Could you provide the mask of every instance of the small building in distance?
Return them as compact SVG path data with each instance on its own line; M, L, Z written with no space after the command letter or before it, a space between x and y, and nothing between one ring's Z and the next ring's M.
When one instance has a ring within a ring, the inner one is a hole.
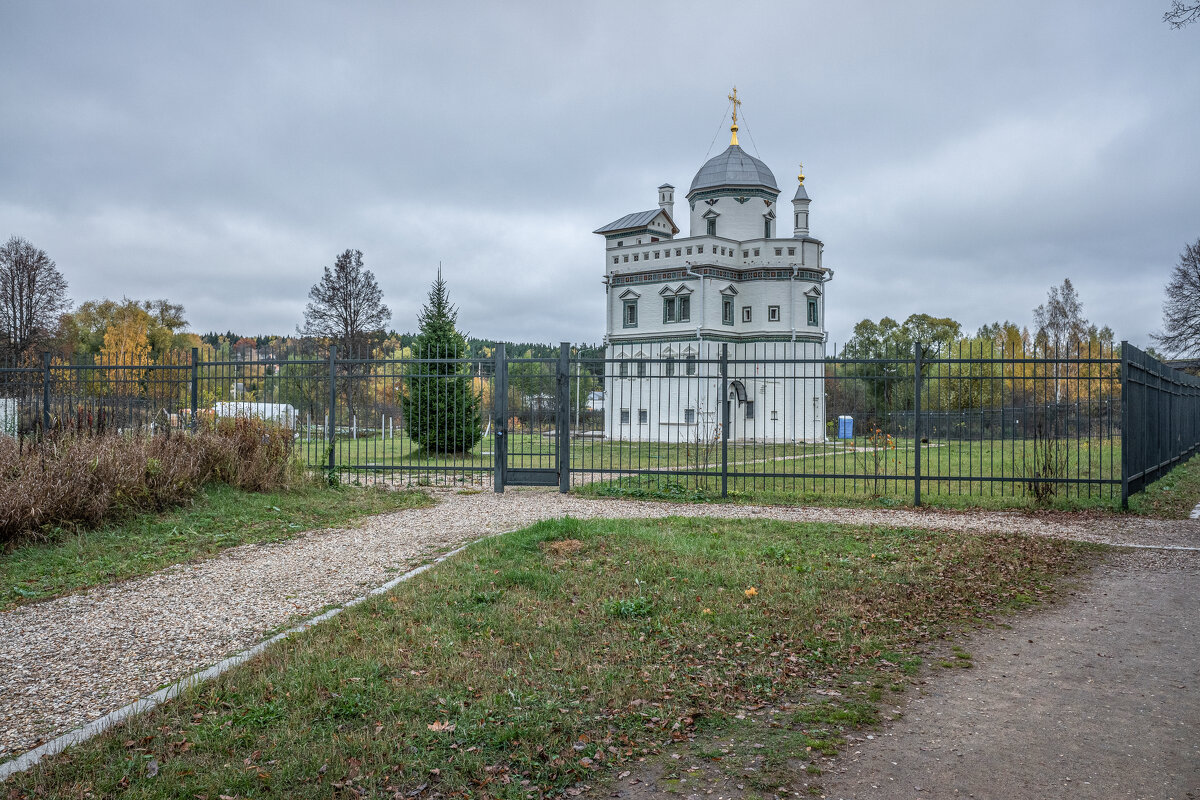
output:
M834 275L823 263L823 243L810 234L808 197L802 171L790 205L793 225L789 236L780 236L778 225L787 223L787 211L778 204L781 191L768 165L743 150L737 140L737 97L734 89L730 145L698 170L686 194L689 233L683 238L675 221L674 186L658 186L658 208L628 214L594 231L605 239L606 328L605 435L616 439L682 442L708 441L720 434L720 402L727 402L730 439L821 442L826 436L824 382L826 285ZM722 399L718 362L725 344L730 362L726 396Z
M249 401L238 402L218 402L214 404L213 411L216 417L235 417L256 419L276 423L283 427L295 430L298 425L298 412L292 405Z

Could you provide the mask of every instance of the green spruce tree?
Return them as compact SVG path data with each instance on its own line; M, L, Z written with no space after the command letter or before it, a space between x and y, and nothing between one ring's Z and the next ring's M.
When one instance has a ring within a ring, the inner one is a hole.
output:
M405 381L408 395L402 406L408 436L429 453L467 453L483 438L481 398L473 386L469 365L456 360L467 358L467 340L456 328L457 310L450 304L446 285L439 266L438 276L429 293L427 302L418 316L419 332L412 344L413 358L419 360L407 368Z

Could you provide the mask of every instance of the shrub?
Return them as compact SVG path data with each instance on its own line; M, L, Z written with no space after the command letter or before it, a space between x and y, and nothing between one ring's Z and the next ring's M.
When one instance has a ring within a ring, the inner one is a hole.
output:
M285 488L303 475L291 452L291 431L256 419L224 419L209 424L193 435L171 434L154 436L107 434L60 434L37 441L0 436L0 544L22 537L45 535L56 528L91 528L139 513L158 511L189 501L206 482L217 481L251 491Z

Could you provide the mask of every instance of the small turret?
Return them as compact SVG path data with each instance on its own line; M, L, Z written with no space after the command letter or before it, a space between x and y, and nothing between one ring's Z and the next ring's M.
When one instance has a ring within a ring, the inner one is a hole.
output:
M803 238L809 236L809 205L811 201L805 189L803 169L801 164L801 170L798 176L798 186L792 202L794 209L794 238Z
M658 188L660 209L666 211L669 216L674 220L674 213L673 208L674 204L673 195L675 187L665 183Z

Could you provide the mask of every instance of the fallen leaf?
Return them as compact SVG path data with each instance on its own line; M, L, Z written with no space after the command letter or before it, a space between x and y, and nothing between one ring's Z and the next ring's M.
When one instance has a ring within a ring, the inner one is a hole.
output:
M454 723L438 721L435 722L426 726L430 731L440 732L453 732L457 726Z

